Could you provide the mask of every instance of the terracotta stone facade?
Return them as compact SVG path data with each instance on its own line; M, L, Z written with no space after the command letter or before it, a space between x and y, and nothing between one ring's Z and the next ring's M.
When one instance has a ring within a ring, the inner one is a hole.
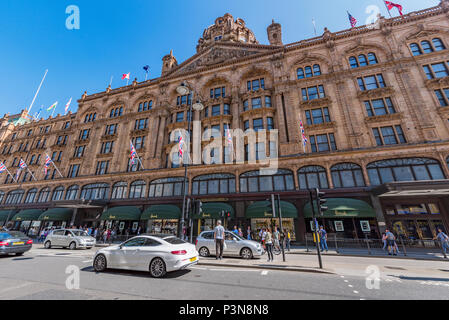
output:
M83 94L76 113L19 125L9 124L7 116L2 120L0 158L13 173L21 158L25 160L38 181L23 181L23 172L18 183L5 183L6 173L2 174L3 207L18 209L33 207L47 208L57 206L57 202L23 204L28 190L62 186L65 191L72 185L84 186L95 183L106 183L111 188L103 206L130 205L147 206L153 204L171 203L181 205L182 196L110 200L113 184L125 181L129 192L132 182L145 180L147 194L151 180L184 176L184 168L171 168L170 154L178 143L169 136L179 128L187 129L188 100L178 96L176 89L182 81L187 81L198 94L192 98L194 103L198 98L209 111L194 111L193 120L201 121L200 132L217 125L222 133L228 128L245 130L245 121L252 129L255 119L262 119L264 129L270 128L270 120L279 132L279 168L292 171L295 189L278 192L284 200L294 203L298 210L295 226L299 239L307 230L302 210L308 199L308 193L300 184L297 171L306 166L319 166L325 169L328 181L327 196L335 198L349 197L364 200L375 208L380 232L391 222L384 216L382 194L374 192L378 186L371 183L367 166L375 161L408 158L434 158L440 165L444 180L449 178L447 161L449 154L449 107L444 107L435 91L449 88L449 77L436 75L429 80L423 66L444 63L449 67L449 1L441 1L439 6L391 19L380 17L376 27L364 26L337 32L326 29L323 36L283 45L281 24L273 22L267 30L271 45L260 44L241 18L236 20L229 14L217 19L204 33L197 46L197 54L179 65L172 52L163 58L162 77L143 82L134 81L131 85L94 94ZM265 200L270 192L240 193L240 174L261 168L259 164L248 164L241 160L236 163L216 165L196 164L188 168L189 190L192 190L192 179L201 175L226 173L235 175L236 193L197 196L203 199L221 198L233 204L236 211L236 221L244 220L246 206L253 201ZM330 169L339 163L351 163L360 167L365 185L337 189ZM145 141L137 151L145 170L128 172L130 139L140 146L139 136ZM390 100L394 109L379 115L367 113L366 101ZM42 168L46 154L60 156L55 162L63 178L50 167L50 177L45 181ZM26 190L20 204L5 203L8 193L20 189ZM440 203L443 225L449 226L446 197L439 194L436 201ZM373 129L390 127L395 136L376 138ZM321 108L323 114L315 125L313 115L308 119L308 113ZM308 141L304 151L299 123L301 118ZM318 149L327 143L330 151L314 152L312 145L314 140ZM413 55L411 44L419 44L423 54ZM258 90L248 90L248 83L259 79ZM107 162L107 173L99 174L99 162ZM39 165L30 164L31 156L41 154ZM80 166L76 177L69 177L74 164ZM434 48L427 53L422 41L428 41ZM418 194L408 196L414 199L433 197ZM79 157L75 156L76 147L85 147ZM359 67L351 67L352 56L356 58ZM109 147L106 142L113 142L112 152L105 152ZM360 90L360 81L364 81L367 90ZM117 128L107 132L107 126L116 124ZM87 137L82 138L82 130L90 130ZM219 105L219 111L213 116L212 108ZM215 94L217 88L225 88L224 93ZM408 198L402 194L398 200L407 202ZM439 39L443 47L438 46L434 39ZM28 150L18 148L28 143ZM320 85L325 92L320 95ZM397 144L387 143L395 139Z

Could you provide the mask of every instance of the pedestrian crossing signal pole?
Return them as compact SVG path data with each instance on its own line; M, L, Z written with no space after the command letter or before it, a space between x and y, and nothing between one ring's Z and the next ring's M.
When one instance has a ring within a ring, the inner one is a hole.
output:
M318 258L319 264L320 269L323 269L321 254L320 250L319 245L318 225L315 212L314 203L314 191L317 193L317 199L318 197L319 190L318 189L312 190L309 189L310 202L312 210L313 223L314 229L313 231L316 248L318 254Z

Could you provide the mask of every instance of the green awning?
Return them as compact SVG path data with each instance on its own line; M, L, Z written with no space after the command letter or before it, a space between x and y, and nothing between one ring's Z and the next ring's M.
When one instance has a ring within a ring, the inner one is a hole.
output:
M182 214L180 208L174 205L152 205L143 212L140 218L140 220L163 219L180 219Z
M8 215L9 217L10 222L15 214L15 210L1 210L0 213L0 221L6 221L8 219Z
M224 210L225 214L230 213L230 217L234 217L234 210L232 206L226 203L214 202L206 202L202 203L202 214L199 219L220 219L220 213Z
M73 213L73 209L65 208L53 208L44 212L40 215L38 220L41 221L67 221L71 220Z
M273 216L272 212L267 212L272 206L271 201L259 201L252 204L247 207L245 214L245 218L272 218ZM283 218L298 218L298 213L296 208L291 202L281 201L281 213Z
M37 209L30 209L26 210L22 210L11 219L13 221L37 221L43 212L43 210Z
M103 213L100 219L102 220L125 221L139 221L141 216L141 211L138 207L132 206L123 206L119 207L114 207L107 210Z
M324 212L323 217L330 218L350 218L354 217L361 218L375 218L376 216L375 210L368 203L364 201L350 198L328 198L325 206L327 206L328 210ZM312 217L312 209L309 201L304 207L304 215L307 219ZM318 218L318 213L316 203L314 203L315 212Z

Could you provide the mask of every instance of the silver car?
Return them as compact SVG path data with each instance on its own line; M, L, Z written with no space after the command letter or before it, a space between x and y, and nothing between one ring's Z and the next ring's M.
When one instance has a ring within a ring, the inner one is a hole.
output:
M239 256L245 259L251 259L254 257L260 257L263 252L262 246L257 241L247 240L229 231L225 231L225 245L223 251L223 255L228 256ZM197 238L196 243L196 247L201 257L207 257L211 255L216 255L216 247L214 239L214 231L203 231Z
M52 247L59 247L68 248L72 250L79 248L91 249L96 243L96 239L88 235L85 231L81 230L71 229L57 229L52 232L48 235L44 241L44 246L48 249Z

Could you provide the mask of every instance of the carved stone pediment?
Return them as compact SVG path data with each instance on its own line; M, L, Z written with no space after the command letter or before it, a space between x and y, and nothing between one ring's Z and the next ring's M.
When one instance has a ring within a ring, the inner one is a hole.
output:
M390 87L386 87L384 88L379 88L371 90L361 91L358 92L358 97L361 99L370 99L379 98L392 95L394 93L394 89Z
M365 123L376 123L390 121L396 120L400 120L402 116L401 117L401 113L395 113L393 114L389 114L377 116L367 117L365 119Z
M353 47L346 51L347 54L356 54L360 52L366 52L368 51L373 50L373 46L366 45L362 44L359 44L354 47Z
M426 38L438 33L439 33L444 29L439 29L431 28L433 29L427 28L426 29L423 25L419 25L417 29L418 29L417 32L410 35L405 39L409 40L413 40L422 38Z
M216 46L214 46L196 58L189 62L184 65L180 65L180 68L176 70L173 74L186 73L202 67L207 67L226 62L243 58L261 53L262 52L254 49L242 48L227 48Z
M306 124L304 127L305 129L309 131L310 130L320 130L334 128L335 126L335 122L323 122L325 123L309 125Z
M330 105L332 102L330 98L326 97L324 98L322 98L305 101L301 101L300 106L303 108L318 107Z
M449 86L449 77L443 77L445 78L440 78L436 79L426 80L426 82L425 83L427 88L432 89L437 89Z

